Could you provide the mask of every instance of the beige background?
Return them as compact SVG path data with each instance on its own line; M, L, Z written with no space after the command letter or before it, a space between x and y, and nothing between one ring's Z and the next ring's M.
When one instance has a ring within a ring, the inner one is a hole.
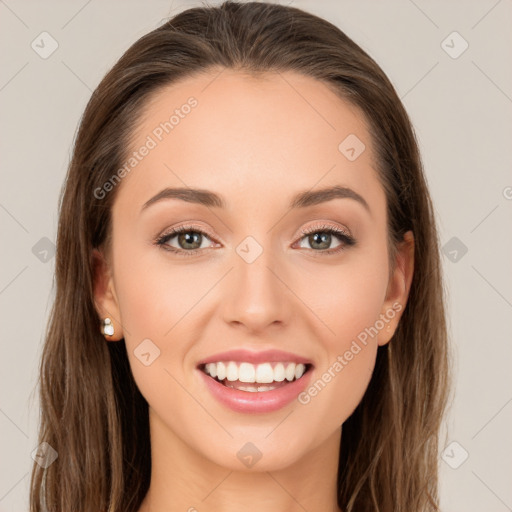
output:
M438 218L449 301L450 328L457 357L455 398L447 422L449 446L440 449L442 503L444 512L512 511L512 391L510 371L512 364L512 249L511 224L512 198L512 49L511 0L449 1L406 0L384 1L284 0L292 5L323 16L337 25L374 57L393 81L415 125ZM0 224L2 231L2 263L0 269L1 352L0 421L0 512L28 510L28 489L32 452L37 446L38 398L34 390L43 334L53 296L52 286L58 198L77 125L89 96L107 70L135 40L186 7L200 5L199 1L41 1L0 0L0 48L2 60L0 80L1 148ZM58 44L56 51L44 60L30 45L39 44L38 52L51 50L51 36Z

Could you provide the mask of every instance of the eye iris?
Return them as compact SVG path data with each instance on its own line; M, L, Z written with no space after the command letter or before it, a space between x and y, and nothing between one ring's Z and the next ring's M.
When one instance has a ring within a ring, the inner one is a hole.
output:
M324 249L329 247L330 246L331 238L332 235L328 233L324 232L318 232L309 236L309 242L312 247L315 247L314 243L319 243L323 246L322 247L318 247L316 248Z
M178 235L178 242L182 248L187 249L195 249L199 248L201 244L200 241L202 235L199 233L191 231L187 231L189 232L184 232ZM191 244L198 244L192 247L186 245ZM185 244L185 246L182 245ZM198 242L199 239L199 244Z

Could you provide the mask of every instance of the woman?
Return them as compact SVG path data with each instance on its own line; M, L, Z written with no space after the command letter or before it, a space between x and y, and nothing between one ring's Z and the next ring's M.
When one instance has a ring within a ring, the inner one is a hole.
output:
M41 446L54 457L33 465L30 511L160 512L177 510L424 511L439 510L437 473L439 432L448 394L448 354L443 289L436 224L413 129L394 88L378 65L346 35L327 21L295 8L261 3L225 4L186 10L137 41L114 66L94 92L82 118L61 200L56 259L56 294L41 363Z

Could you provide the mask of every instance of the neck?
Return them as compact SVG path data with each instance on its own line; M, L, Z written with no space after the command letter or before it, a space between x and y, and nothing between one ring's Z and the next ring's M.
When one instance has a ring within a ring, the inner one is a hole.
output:
M341 429L336 430L330 438L287 467L257 471L257 463L253 468L243 471L235 470L216 464L196 451L167 428L150 408L150 420L152 465L150 486L139 512L201 512L214 510L218 512L238 512L258 509L268 512L340 512L337 502L337 476Z

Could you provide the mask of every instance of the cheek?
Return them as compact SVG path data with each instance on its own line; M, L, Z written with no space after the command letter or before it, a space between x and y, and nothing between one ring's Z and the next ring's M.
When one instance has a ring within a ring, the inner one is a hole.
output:
M316 297L318 307L317 314L330 329L321 329L325 333L320 339L319 350L320 360L310 385L299 398L299 402L308 410L310 417L319 419L312 420L315 424L313 429L333 429L339 426L351 415L362 399L370 381L374 368L378 346L376 325L382 305L382 301L380 285L373 282L365 283L357 275L350 273L345 276L341 275L336 279L331 278L332 292L323 297L319 293Z
M194 279L194 275L190 268L183 265L173 265L157 252L164 251L156 248L149 248L140 243L131 247L120 240L116 259L114 264L116 269L116 280L115 285L123 324L128 332L127 338L134 344L138 339L151 338L158 340L164 340L171 336L171 332L174 326L190 307L188 298L197 300L197 284Z
M314 271L301 273L302 277L298 276L296 282L300 286L297 291L322 322L319 322L322 348L319 352L322 356L313 381L299 401L316 417L320 418L333 428L347 419L357 406L365 393L374 369L378 345L377 340L382 324L380 317L388 280L385 250L373 249L348 256L340 265L322 268L318 265Z
M351 341L357 339L363 343L368 336L367 342L372 339L377 340L375 331L371 330L378 319L382 306L385 289L385 285L377 275L375 279L370 278L368 274L358 275L349 272L349 275L340 277L337 290L333 293L329 305L328 320L335 335L331 338L333 343L339 351L348 349Z
M117 249L114 253L115 287L127 351L133 375L139 387L146 397L153 387L157 387L157 375L166 380L161 368L167 367L166 361L176 356L178 347L168 343L164 345L165 341L171 338L173 326L178 322L180 314L180 284L172 281L176 276L176 272L167 272L163 269L151 264L147 257L152 251L140 244L131 244L120 236L116 241Z
M198 270L198 265L165 257L164 250L156 248L149 248L143 244L130 244L128 239L120 236L117 241L117 251L114 255L115 277L115 284L128 357L134 378L142 394L152 405L161 399L162 389L171 389L180 396L180 387L171 376L175 376L181 383L186 354L189 348L200 335L202 307L206 302L201 300L218 278L216 277L219 272L206 264Z
M388 280L388 270L386 262L386 253L375 249L350 253L340 264L329 266L312 266L303 273L297 273L295 280L297 292L311 308L326 327L322 329L324 343L328 347L330 357L348 349L352 340L357 339L377 342L375 331L371 329L379 318L385 297Z

